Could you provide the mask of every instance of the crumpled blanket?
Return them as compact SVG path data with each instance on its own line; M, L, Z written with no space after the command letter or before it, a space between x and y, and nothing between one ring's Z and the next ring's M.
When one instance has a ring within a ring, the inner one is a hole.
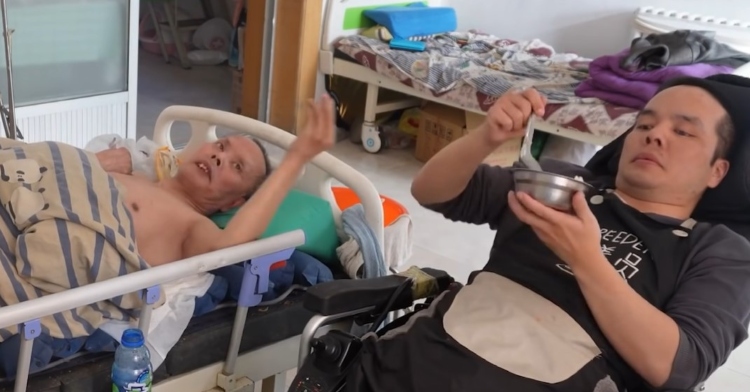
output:
M400 271L411 257L412 253L413 240L412 235L413 223L410 215L404 214L384 229L384 245L385 261L388 267L394 270Z
M578 86L575 91L577 96L589 98L598 98L610 103L631 108L642 109L651 98L655 95L662 84L671 79L688 76L702 78L721 73L732 73L734 68L722 65L699 63L687 65L675 65L647 71L630 71L623 69L620 65L623 59L629 55L629 49L614 55L602 56L592 61L589 66L589 77Z
M165 294L165 304L152 312L148 333L145 344L149 349L153 369L158 369L164 361L170 351L181 338L191 319L195 308L195 298L205 295L214 280L214 276L210 274L201 274L183 278L164 285L163 289ZM131 327L130 323L121 321L111 321L102 325L100 328L119 343L125 330Z
M94 154L62 143L46 142L28 144L3 138L0 142L0 291L0 306L8 306L92 283L106 280L149 268L137 251L132 219L124 204L124 195L120 187L100 166ZM141 294L136 292L41 318L42 332L54 338L72 338L88 336L108 320L131 320L137 316L142 305ZM16 326L0 330L0 342L17 333Z
M352 35L341 38L334 44L334 48L381 74L387 68L392 68L391 72L409 86L420 84L436 96L470 86L473 92L496 98L515 87L534 87L547 97L549 103L568 103L585 101L574 94L574 87L587 77L587 59L568 53L557 53L553 47L538 39L523 41L504 39L495 36L468 32L456 32L434 36L426 40L426 50L422 52L412 52L390 48L388 43L358 35Z
M671 32L658 34L651 34L644 37L635 38L632 42L627 56L621 58L621 66L626 69L633 70L653 70L667 66L705 63L728 66L736 68L750 62L750 55L743 53L715 40L715 32L709 31L685 30L676 30Z

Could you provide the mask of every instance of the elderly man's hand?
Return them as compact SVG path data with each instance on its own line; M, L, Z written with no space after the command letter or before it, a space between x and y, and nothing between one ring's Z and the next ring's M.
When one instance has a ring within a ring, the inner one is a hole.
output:
M97 158L104 170L110 173L126 174L128 175L132 174L132 158L128 149L120 147L122 148L113 148L96 153Z
M306 162L312 159L320 153L325 151L334 145L336 136L334 105L333 101L328 95L324 95L314 103L311 99L308 102L307 119L303 129L299 130L297 139L290 148L289 154L301 158Z
M576 268L584 265L589 260L596 260L596 254L601 253L601 236L600 227L596 218L590 210L583 194L579 192L575 194L572 201L573 213L566 213L548 207L535 200L526 193L517 193L510 191L508 198L508 205L520 221L529 225L543 242L575 272Z

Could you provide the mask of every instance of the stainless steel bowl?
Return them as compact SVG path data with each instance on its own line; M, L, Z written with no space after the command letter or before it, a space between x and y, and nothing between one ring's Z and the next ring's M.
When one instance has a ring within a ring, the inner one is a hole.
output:
M584 182L565 176L552 173L521 168L513 168L511 171L514 179L515 191L526 193L536 200L545 205L552 208L563 211L572 211L572 197L578 190L588 196L594 192L595 188Z

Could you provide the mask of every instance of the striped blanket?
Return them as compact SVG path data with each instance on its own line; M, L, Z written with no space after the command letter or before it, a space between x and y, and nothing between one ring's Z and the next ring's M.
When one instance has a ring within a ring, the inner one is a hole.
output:
M0 271L0 306L8 306L92 283L109 279L149 268L137 252L132 219L123 202L124 196L121 188L100 166L95 155L62 143L46 142L27 144L7 139L0 139ZM88 336L107 320L129 321L137 317L142 301L139 293L133 293L45 317L40 320L45 333L56 338L70 338ZM0 330L0 342L17 333L16 326Z

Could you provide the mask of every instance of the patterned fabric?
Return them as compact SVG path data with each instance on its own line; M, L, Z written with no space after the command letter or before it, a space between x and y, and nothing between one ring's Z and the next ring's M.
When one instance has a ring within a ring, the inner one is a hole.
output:
M427 48L425 52L412 52L392 49L382 41L358 35L345 37L336 42L335 49L382 75L396 80L418 91L448 100L464 108L485 111L489 109L498 97L512 88L534 87L547 97L549 104L545 116L546 120L556 125L602 136L613 138L625 132L634 122L637 110L612 105L595 98L583 98L575 95L575 88L588 77L588 66L591 61L572 54L556 53L552 47L538 40L520 42L472 33L451 33L436 36L426 40Z
M137 252L132 219L123 201L124 195L119 185L99 165L95 155L62 143L46 142L27 144L7 139L0 139L0 279L0 306L8 306L149 268ZM44 333L54 338L74 338L89 335L107 320L129 320L135 316L142 303L140 293L133 293L44 317L40 320ZM0 343L17 333L16 326L0 330Z

